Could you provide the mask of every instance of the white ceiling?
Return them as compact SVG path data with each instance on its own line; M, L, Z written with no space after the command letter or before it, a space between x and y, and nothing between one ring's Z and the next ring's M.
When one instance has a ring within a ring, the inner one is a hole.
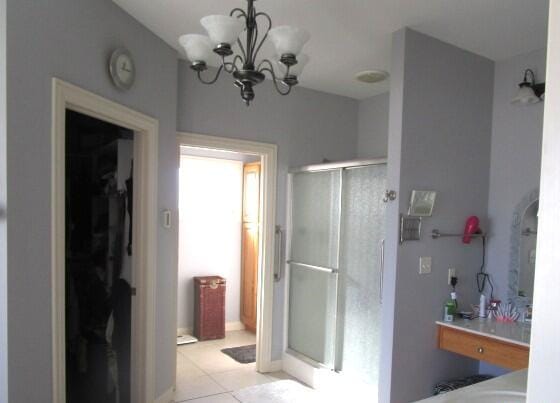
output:
M356 72L367 69L381 69L390 71L391 33L406 26L494 60L500 60L546 46L548 0L258 0L255 4L258 11L267 12L272 18L274 25L293 25L307 29L311 34L311 40L303 50L312 57L300 80L302 86L321 91L362 99L387 91L389 82L374 85L358 83L353 78ZM181 51L177 41L179 36L186 33L205 33L199 22L201 17L211 14L228 14L233 7L246 8L245 0L113 0L120 6L169 44ZM269 54L270 49L265 49L265 55Z

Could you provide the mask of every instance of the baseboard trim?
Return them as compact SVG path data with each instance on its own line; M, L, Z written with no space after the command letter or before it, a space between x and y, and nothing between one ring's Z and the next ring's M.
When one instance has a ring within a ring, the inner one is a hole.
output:
M318 369L305 362L298 359L290 354L284 353L283 356L283 371L299 380L300 381L312 387L316 387L316 377Z
M171 387L159 397L153 402L155 403L173 403L174 401L174 387Z
M234 321L236 322L226 322L225 326L225 330L228 331L234 331L245 330L245 326L242 322L238 321Z
M267 367L268 367L266 372L275 372L282 371L283 367L283 361L281 360L276 360L270 362Z
M231 322L226 322L225 326L225 330L228 331L234 331L245 330L245 326L242 322L238 321L235 321ZM192 335L193 333L193 328L189 327L185 328L178 328L177 330L177 334L178 336L187 334Z
M193 329L189 327L190 328L178 328L177 331L177 336L188 335L192 335L193 333Z

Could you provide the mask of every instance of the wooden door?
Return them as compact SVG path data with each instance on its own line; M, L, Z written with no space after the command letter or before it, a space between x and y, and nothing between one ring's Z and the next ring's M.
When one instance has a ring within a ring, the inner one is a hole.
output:
M256 332L257 310L258 264L259 258L259 222L260 188L260 163L251 163L244 166L243 185L242 241L241 299L241 320L247 330Z

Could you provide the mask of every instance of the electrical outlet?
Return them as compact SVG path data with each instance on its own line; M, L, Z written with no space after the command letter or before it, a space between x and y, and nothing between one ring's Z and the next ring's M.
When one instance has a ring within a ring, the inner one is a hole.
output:
M454 268L449 268L448 271L448 285L451 285L451 279L452 277L456 277L456 269Z
M420 257L419 266L419 274L427 274L431 273L432 265L432 257Z

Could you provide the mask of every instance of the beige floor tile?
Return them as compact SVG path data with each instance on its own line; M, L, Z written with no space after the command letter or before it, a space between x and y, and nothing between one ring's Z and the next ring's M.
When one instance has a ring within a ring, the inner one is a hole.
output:
M238 370L216 373L210 375L214 380L228 391L235 391L247 387L271 382L272 380L268 377L255 371L254 369L238 369Z
M251 365L249 364L242 364L237 362L230 357L226 355L216 348L217 349L206 349L189 352L187 356L190 361L207 374L211 374L239 369L244 369L246 365Z
M272 381L285 380L297 380L296 378L282 371L276 371L278 372L274 372L263 374L266 376L272 380Z
M183 354L187 354L192 351L196 351L201 349L210 348L215 348L215 341L206 341L202 342L199 342L177 346L177 351Z
M239 403L239 401L230 394L229 393L225 393L225 394L214 395L201 398L199 398L187 401L187 403Z
M247 345L256 344L256 338L255 334L247 331L232 331L226 333L226 338L212 341L213 344L222 348L235 347Z
M177 353L177 380L184 379L195 378L200 376L207 375L203 371L194 364L181 353Z
M227 391L208 375L192 378L185 378L177 379L175 397L176 402L219 394Z

